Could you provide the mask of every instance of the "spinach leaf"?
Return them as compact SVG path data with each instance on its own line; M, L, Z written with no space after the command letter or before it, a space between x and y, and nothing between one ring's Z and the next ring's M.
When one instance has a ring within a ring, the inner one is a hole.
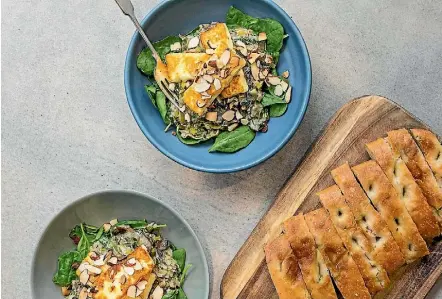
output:
M166 227L168 225L162 225L154 223L149 223L145 220L121 220L123 221L119 221L115 226L127 225L134 229L139 229L144 228L150 231Z
M77 225L70 231L69 236L77 246L80 241L80 240L83 235L83 231L86 238L88 238L91 242L95 239L97 234L99 230L99 228L94 226L83 223L79 225Z
M265 93L261 103L264 107L271 106L277 104L286 104L285 99L282 98L268 93Z
M146 75L151 76L154 74L154 70L156 65L156 60L152 57L152 53L149 48L145 48L138 56L137 61L137 66L140 70L142 72ZM181 38L177 36L169 36L164 39L160 41L153 43L154 48L156 49L161 59L164 60L166 55L171 51L170 46L177 42L181 42Z
M165 293L161 299L177 299L178 293L179 292L176 288L175 290L169 290L166 294Z
M148 95L151 100L151 101L155 108L157 108L156 99L156 97L157 87L153 85L145 85L145 89Z
M186 138L182 137L179 131L177 131L177 137L183 144L190 145L194 145L205 141L207 140L201 139L195 139L188 137Z
M81 236L80 240L77 246L77 250L81 257L81 259L84 259L87 255L89 251L89 249L93 240L95 240L96 235L91 235L87 233L86 234L87 228L86 230L83 224L80 224Z
M157 91L156 96L156 101L157 107L164 122L167 126L170 122L170 120L168 114L168 107L165 94L161 91Z
M177 263L179 267L181 272L184 270L186 258L186 250L182 248L174 250L172 256L173 258Z
M188 298L182 288L181 288L177 290L179 291L178 292L177 299L186 299Z
M187 273L192 266L192 264L186 264L181 274L180 281L180 286L182 286L184 282L187 275Z
M267 52L273 56L276 64L279 57L279 53L283 45L284 34L284 30L282 25L277 21L273 19L267 18L256 18L248 15L239 10L231 5L227 14L226 19L226 23L228 27L241 27L253 30L256 33L265 32L267 36Z
M269 116L272 117L279 117L283 115L286 111L288 107L288 105L287 103L283 103L281 104L275 104L271 106L270 107L269 112Z
M68 286L71 282L77 278L76 274L76 270L71 267L74 262L81 262L83 258L80 255L77 251L70 251L66 252L59 256L58 261L57 271L52 279L54 283L60 286Z
M241 126L233 131L229 132L223 132L218 135L215 142L209 150L209 152L214 152L214 151L230 153L235 152L249 145L255 136L255 132L247 126Z

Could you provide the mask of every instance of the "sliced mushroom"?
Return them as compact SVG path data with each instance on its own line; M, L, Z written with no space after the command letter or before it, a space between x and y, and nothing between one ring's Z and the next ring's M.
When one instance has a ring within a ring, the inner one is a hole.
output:
M221 83L219 79L217 78L215 78L213 83L215 88L215 90L219 90L221 87Z
M273 85L275 86L280 84L281 83L281 79L279 77L273 76L268 76L267 78L267 82L268 84Z
M229 63L231 55L230 50L225 50L222 54L220 58L220 61L224 64L222 65L227 65Z
M207 112L205 116L206 120L214 122L217 120L217 112Z
M251 65L251 72L253 77L257 82L259 79L259 69L258 67L255 63Z
M256 53L250 53L248 57L248 60L250 64L252 64L256 62L256 61L260 56L260 54Z
M286 103L289 103L291 100L292 87L290 86L287 91L285 95L285 99Z
M194 37L190 39L188 43L188 48L191 49L196 48L199 44L200 41L198 37Z
M229 121L233 120L234 116L235 116L235 112L233 110L229 110L225 112L222 116L222 117L224 120Z
M171 51L177 51L181 50L181 44L180 42L177 42L173 43L170 47Z
M281 85L277 85L275 88L274 93L277 96L282 96L284 92L282 87Z
M260 32L262 33L259 33L258 37L258 41L262 41L267 40L267 36L265 32Z
M198 82L194 84L195 91L201 93L206 91L210 88L210 84L207 82L205 81L201 81L203 82Z
M213 76L209 75L205 74L207 75L203 75L203 77L202 77L205 81L209 83L213 83L213 78L214 80Z
M286 80L289 76L290 75L288 70L287 70L283 72L282 75Z
M243 118L243 115L238 111L237 110L235 114L236 118L237 119L239 120Z
M127 296L131 298L135 298L137 297L136 295L137 289L135 285L131 285L128 289L127 292Z
M89 274L87 270L84 270L84 271L80 273L80 275L79 280L81 284L86 285L89 280L90 275Z

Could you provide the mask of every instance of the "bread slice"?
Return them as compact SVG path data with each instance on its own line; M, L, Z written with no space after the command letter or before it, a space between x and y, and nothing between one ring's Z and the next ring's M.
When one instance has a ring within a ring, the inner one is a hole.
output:
M354 176L348 164L345 164L331 171L334 180L341 190L345 197L346 201L353 213L357 223L367 237L373 247L372 254L373 258L390 274L396 270L404 264L405 260L396 242L393 238L386 224L378 213L371 204L365 193Z
M442 224L442 219L435 209L431 208L422 192L420 188L414 180L412 175L400 156L394 154L387 140L382 137L366 145L367 150L371 158L377 162L396 190L399 196L417 227L419 232L424 239L429 241L441 234L439 223Z
M316 244L323 257L328 268L338 288L345 299L355 298L354 299L372 298L355 263L349 252L345 248L329 217L327 212L324 208L320 208L305 215L305 219L309 229L313 236Z
M370 293L373 295L388 286L390 281L388 276L384 268L376 262L372 256L372 252L373 248L360 227L356 224L353 213L347 204L343 195L337 185L332 186L317 193L321 202L328 212L331 220L339 236L350 253L359 270Z
M432 170L437 182L438 182L439 188L442 188L442 146L441 142L437 139L436 135L431 132L427 130L421 129L411 129L410 131L417 142L424 155L425 159Z
M442 206L442 190L438 185L436 180L422 153L413 139L406 129L397 130L388 132L388 140L392 148L394 153L397 153L405 163L413 176L416 182L420 187L427 199L428 203L440 213Z
M281 235L270 243L266 244L264 249L266 258L266 262L273 282L275 286L280 299L306 299L311 298L307 290L296 258L294 255L287 238L285 235Z
M316 248L314 239L307 226L303 214L299 214L286 220L283 225L285 234L289 241L291 247L298 261L305 284L310 294L313 299L326 299L337 298L333 284L326 265L321 254Z

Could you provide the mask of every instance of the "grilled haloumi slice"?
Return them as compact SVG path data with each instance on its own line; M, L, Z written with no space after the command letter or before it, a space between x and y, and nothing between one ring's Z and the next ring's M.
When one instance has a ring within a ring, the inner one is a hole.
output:
M200 41L202 45L206 50L209 49L214 50L214 55L221 56L223 52L227 49L233 49L233 44L231 36L229 31L225 23L216 23L211 25L208 29L200 33Z
M178 83L187 81L195 79L198 73L201 69L203 65L211 56L211 55L204 53L168 53L165 58L167 66L168 71L168 75L170 82Z
M230 98L237 95L248 92L249 88L245 75L243 70L240 70L227 87L222 91L221 96L223 98Z

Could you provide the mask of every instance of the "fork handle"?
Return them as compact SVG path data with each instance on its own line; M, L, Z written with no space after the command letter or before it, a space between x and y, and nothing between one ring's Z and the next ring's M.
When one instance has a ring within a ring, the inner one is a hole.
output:
M159 59L159 55L150 41L144 31L140 24L136 18L133 14L128 14L129 17L132 21L137 29L139 33L142 37L151 51L154 58L157 60Z

